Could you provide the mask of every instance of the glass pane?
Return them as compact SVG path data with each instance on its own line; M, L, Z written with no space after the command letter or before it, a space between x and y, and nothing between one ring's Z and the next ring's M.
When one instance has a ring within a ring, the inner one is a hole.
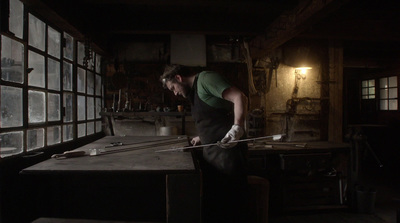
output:
M96 79L95 86L96 90L95 94L98 96L101 96L101 92L102 88L101 82L102 80L100 75L95 75Z
M60 90L60 63L57 61L49 58L48 61L48 88L54 90Z
M386 100L380 100L380 110L388 110L388 101Z
M368 95L362 95L362 99L368 99L369 98Z
M398 90L397 88L390 88L388 89L389 91L389 98L393 98L391 99L396 98L397 98L398 93L397 89Z
M101 118L101 117L100 113L102 108L102 103L100 102L102 102L101 98L96 98L96 108L95 112L96 116L95 114L96 119Z
M72 122L73 120L73 94L71 93L64 93L64 97L63 106L65 110L64 122Z
M24 83L24 46L23 44L9 38L5 36L2 36L1 51L1 79L7 81L19 83Z
M60 95L58 94L48 93L48 121L58 121L61 119L60 108Z
M100 74L101 72L101 56L97 54L96 55L96 61L95 65L96 67L95 72Z
M23 7L24 9L22 2L18 0L10 0L10 4L9 7L10 11L9 20L9 29L13 34L14 32L15 36L22 39L23 37Z
M9 127L17 127L23 125L23 97L22 88L11 87L5 86L1 86L0 108L1 106L1 118L0 127L4 128Z
M44 122L46 118L45 107L46 103L45 102L45 94L46 93L37 91L29 90L28 93L28 122L31 123L37 123Z
M88 61L88 66L87 66L89 70L90 70L94 71L95 67L94 66L94 61L93 56L94 58L94 54L93 52L89 60Z
M44 129L42 128L38 128L40 129L33 129L27 130L27 151L29 151L44 147Z
M11 156L17 154L19 154L23 152L23 143L24 141L23 136L23 132L21 131L17 131L15 132L1 133L0 136L0 156L1 158Z
M103 131L102 130L102 122L100 121L96 121L96 133Z
M72 36L66 33L64 33L64 37L66 41L64 49L64 58L68 59L72 61L73 59L73 51L74 53L73 49L74 48L73 46L73 42L74 40Z
M380 78L380 88L388 88L387 79L388 78Z
M370 91L368 93L371 95L375 94L375 88L374 87L370 87L368 90Z
M86 87L86 71L83 69L79 67L78 66L78 70L77 85L77 91L83 93L85 93Z
M66 90L72 91L72 64L67 62L64 62L63 65L63 89Z
M28 58L28 67L33 69L28 75L28 84L31 86L35 86L44 88L45 86L45 57L32 51L29 51Z
M61 33L50 27L48 27L48 54L53 56L57 58L60 58L61 48Z
M94 94L94 73L89 71L87 73L87 94L92 95Z
M30 45L43 51L45 50L45 30L46 26L45 23L40 20L31 14L29 14L29 36L28 41L29 45Z
M368 81L362 81L362 86L363 88L368 87Z
M64 125L63 128L63 142L69 141L73 139L73 125L71 124L69 125Z
M96 123L92 122L88 122L87 125L87 135L91 135L94 134L95 131L94 128L95 125L94 124Z
M89 120L93 120L95 115L93 114L95 114L94 99L93 97L88 97L87 100L87 119Z
M375 85L375 80L373 79L368 81L369 87L374 87Z
M78 124L78 138L82 137L86 135L86 124L84 123L80 123L82 124Z
M77 105L78 113L78 121L80 121L85 120L86 116L86 103L85 96L78 96L78 101Z
M389 100L389 110L398 110L398 101L396 100Z
M53 145L61 142L61 127L59 126L55 126L53 127L47 127L47 145Z
M383 89L381 90L380 91L380 98L383 99L387 99L388 97L388 89Z
M388 78L389 86L390 87L397 87L397 76L393 76Z
M362 88L362 95L367 95L368 93L368 89L366 88Z
M78 50L77 48L78 52L77 61L79 65L83 65L83 60L85 55L84 44L81 42L77 42L78 46Z
M375 97L375 95L369 95L369 99L374 99Z

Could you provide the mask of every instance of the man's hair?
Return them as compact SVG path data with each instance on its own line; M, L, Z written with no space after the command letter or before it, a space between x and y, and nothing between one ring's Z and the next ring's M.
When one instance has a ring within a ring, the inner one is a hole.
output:
M167 81L176 82L175 77L178 74L184 77L190 76L192 73L190 68L182 65L175 64L171 64L165 66L163 74L160 76L160 80L162 83L164 88L168 88L166 87L166 83Z

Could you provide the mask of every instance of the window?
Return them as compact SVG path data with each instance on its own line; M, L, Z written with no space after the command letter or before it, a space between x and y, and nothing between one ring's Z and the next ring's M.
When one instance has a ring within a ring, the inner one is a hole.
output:
M397 76L391 76L393 77L388 77L380 78L379 82L380 96L380 110L398 110L398 97Z
M362 99L375 99L375 80L373 79L369 80L366 80L362 81L361 89L362 93Z
M27 18L24 18L24 4L19 0L10 0L9 32L1 34L1 63L0 96L1 119L0 126L0 159L20 155L28 152L55 146L71 141L77 141L84 137L102 132L100 111L103 105L103 89L101 63L101 56L90 50L88 43L79 42L75 40L73 36L42 20L31 12L27 12Z
M88 50L88 43L78 41L77 44L77 90L77 106L78 138L94 134L102 131L101 127L100 113L102 106L103 91L101 73L101 56Z

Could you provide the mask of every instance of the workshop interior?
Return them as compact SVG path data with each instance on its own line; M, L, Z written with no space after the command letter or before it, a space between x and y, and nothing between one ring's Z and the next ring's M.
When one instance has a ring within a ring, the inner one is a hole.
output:
M198 162L204 146L191 146L190 139L198 134L188 100L164 88L159 79L168 63L184 65L199 71L207 70L219 72L248 97L245 131L248 148L248 204L249 222L291 223L302 222L368 222L387 223L400 222L400 144L398 139L400 131L399 95L400 77L400 3L396 1L355 0L195 0L1 0L0 157L0 222L8 223L25 222L78 222L82 223L107 222L202 222L202 170Z

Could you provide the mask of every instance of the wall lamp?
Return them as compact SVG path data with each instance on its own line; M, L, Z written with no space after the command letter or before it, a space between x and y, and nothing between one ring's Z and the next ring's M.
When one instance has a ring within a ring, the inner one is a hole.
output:
M306 79L306 74L308 69L309 70L313 68L311 67L296 67L295 70L295 75L297 79Z

